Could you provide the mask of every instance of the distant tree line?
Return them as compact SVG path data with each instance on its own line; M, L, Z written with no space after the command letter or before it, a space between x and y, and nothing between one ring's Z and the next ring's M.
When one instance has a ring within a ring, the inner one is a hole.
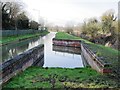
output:
M116 15L115 14L114 10L110 9L112 10L109 10L104 13L103 14L100 18L96 19L98 18L90 18L84 21L84 23L76 25L73 24L75 23L71 22L73 21L67 22L65 26L59 29L59 27L56 28L57 31L61 31L66 32L73 35L80 36L80 37L90 41L94 43L96 43L111 47L117 49L119 49L120 51L119 43L120 35L120 31L119 27L120 25L118 25L118 19Z
M107 11L101 16L100 20L98 20L95 18L90 18L89 20L85 21L83 25L82 26L81 33L81 37L91 41L95 43L97 43L101 44L115 48L117 48L118 50L119 46L118 48L119 41L118 43L119 39L118 40L120 31L118 28L118 21L116 15L115 17L115 12L113 10L109 10Z
M29 29L33 29L38 30L38 26L39 26L41 25L37 22L33 20L30 20L26 14L26 13L23 9L23 5L21 3L17 2L1 2L0 0L0 5L2 12L1 11L2 15L2 30L16 30L16 29L20 30Z

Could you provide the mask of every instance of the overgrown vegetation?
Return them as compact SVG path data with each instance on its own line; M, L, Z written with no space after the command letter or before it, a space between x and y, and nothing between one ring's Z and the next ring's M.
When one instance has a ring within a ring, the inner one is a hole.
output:
M11 2L7 2L3 0L0 0L0 4L2 16L2 30L22 30L29 29L38 30L40 25L40 27L44 27L44 19L39 20L39 23L34 20L31 20L28 16L28 15L27 11L24 10L25 6L23 2L17 2L15 1Z
M16 36L12 36L2 37L0 39L0 44L6 44L11 42L20 40L25 39L31 38L37 36L41 36L45 35L49 33L48 31L42 31L44 32L33 34L29 34Z
M95 18L91 18L84 22L84 24L82 26L81 37L90 41L95 42L93 43L98 43L104 45L109 46L116 49L119 49L118 44L118 39L120 31L118 28L118 21L116 15L115 17L115 12L113 10L109 10L105 12L101 17L99 21Z
M119 79L118 75L116 78L115 74L112 74L102 75L94 70L88 67L82 68L76 68L72 69L68 68L50 68L46 67L46 68L35 67L31 67L29 68L23 72L11 79L8 83L3 86L3 89L10 88L18 89L31 88L40 88L44 89L49 88L59 88L64 89L81 88L107 88L105 89L112 88L120 88ZM105 60L109 60L106 62L112 62L112 66L113 64L115 67L118 58L116 58L118 54L118 51L114 49L100 45L92 43L86 40L82 39L78 37L73 36L63 32L58 32L55 38L58 39L66 39L81 40L85 42L88 48L89 48L98 54L98 56L100 56L104 57Z
M26 88L58 88L64 89L77 88L114 88L118 87L119 82L118 84L116 80L117 79L112 78L108 78L108 76L104 75L102 75L98 73L90 68L77 68L73 69L63 68L49 68L31 67L26 70L13 78L7 84L3 86L3 89L8 88L12 88L16 89L17 88L21 89Z
M110 66L112 66L115 71L118 66L117 63L118 65L118 59L120 52L120 51L113 49L109 47L103 46L105 45L96 44L86 40L79 37L73 36L69 34L62 32L58 32L55 37L57 39L67 39L76 40L80 40L84 42L87 47L91 50L97 55L98 55L98 56L102 61L104 63L108 63L112 65Z
M120 50L120 47L118 47L120 36L120 30L117 28L119 28L118 25L118 21L117 17L118 18L115 14L115 12L113 9L109 10L102 14L100 18L95 18L95 17L87 19L84 20L84 23L83 23L79 25L74 25L73 22L69 22L64 26L66 27L60 27L54 28L58 31L56 32L60 31L67 32L65 33L71 34L77 36L78 36L92 42L97 43L110 47Z

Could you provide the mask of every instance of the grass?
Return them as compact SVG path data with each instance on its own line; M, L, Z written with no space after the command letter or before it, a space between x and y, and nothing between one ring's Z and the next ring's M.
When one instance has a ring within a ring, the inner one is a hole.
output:
M113 49L109 47L106 47L102 45L96 44L91 43L92 44L88 43L90 44L87 44L89 48L90 49L100 58L103 60L104 60L105 63L110 63L108 64L116 65L118 62L118 56L120 52L120 51Z
M59 32L57 33L56 34L55 38L58 39L66 39L75 40L79 40L81 38L73 36L69 34L63 32Z
M97 56L101 58L102 57L104 63L109 63L113 65L116 65L118 62L118 56L120 53L120 51L113 49L109 47L105 47L105 46L99 44L95 44L91 42L86 40L79 37L74 36L67 33L61 32L57 32L59 33L56 33L55 39L62 39L67 40L65 39L74 40L80 40L85 42L86 46L90 49L97 55L99 55Z
M79 37L74 36L67 33L61 32L57 32L59 33L56 33L55 39L59 39L68 40L80 40L84 41L88 43L90 43L90 42L86 40Z
M16 36L12 36L4 37L0 37L0 44L6 44L11 42L20 40L30 38L37 36L44 35L48 34L50 32L45 31L44 32L33 34L29 34Z
M118 83L113 79L115 78L107 78L106 76L102 75L101 75L94 70L93 70L90 68L77 68L73 69L63 68L46 68L34 67L30 67L23 72L16 76L11 79L10 82L3 86L3 89L8 88L18 88L22 89L25 88L113 88L117 87Z
M118 78L115 76L111 74L106 75L102 75L94 70L90 68L77 68L73 69L65 68L46 68L34 67L30 67L23 72L12 78L9 82L4 85L3 84L3 89L10 88L18 88L22 90L22 89L27 88L60 88L63 90L63 89L78 88L118 88L120 84L118 82ZM66 33L58 32L55 38L58 39L64 39L79 40L83 40L86 44L91 50L95 51L98 56L102 56L106 59L104 60L108 60L108 62L112 61L114 64L114 60L116 63L117 59L118 51L114 49L110 48L97 44L92 43L86 40L82 39L78 37L73 36Z

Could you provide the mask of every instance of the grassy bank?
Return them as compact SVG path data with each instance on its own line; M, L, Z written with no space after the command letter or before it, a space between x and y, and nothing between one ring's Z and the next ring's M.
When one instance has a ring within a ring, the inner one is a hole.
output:
M2 87L5 88L36 88L113 88L117 87L118 84L117 83L114 79L115 78L107 78L106 76L102 75L101 75L94 70L93 70L90 68L77 68L73 69L61 68L46 68L34 67L30 67L20 74L10 80L11 81Z
M48 34L50 32L46 31L42 31L44 32L33 34L29 34L16 36L2 37L0 37L0 44L5 44L15 41L26 39L38 36L42 36Z
M3 86L4 89L9 88L18 88L22 90L24 88L60 88L63 90L63 89L76 88L118 88L120 84L118 83L118 79L117 77L111 74L106 75L102 75L94 70L90 68L77 68L73 69L67 68L46 68L34 67L30 67L23 72L14 77L7 83ZM118 51L101 45L95 44L85 40L78 37L73 36L66 33L58 32L60 33L57 33L55 38L58 39L68 39L77 40L81 40L85 41L86 45L92 50L99 56L101 55L104 59L109 61L115 62L113 61L117 62L116 58L118 54L117 55ZM109 58L104 58L107 57L108 56ZM98 52L99 50L99 54ZM104 54L106 55L103 55ZM113 56L114 55L116 56Z
M87 47L93 51L98 57L102 59L104 63L109 63L115 66L116 66L116 65L118 62L118 52L120 55L120 51L113 49L109 47L106 47L102 45L96 44L93 43L83 39L79 37L73 36L69 34L62 32L58 32L55 37L55 39L67 39L76 40L80 40L85 42Z
M90 43L90 42L79 37L74 36L67 33L61 32L57 32L59 33L56 33L55 39L59 39L70 40L80 40L84 41L88 43Z

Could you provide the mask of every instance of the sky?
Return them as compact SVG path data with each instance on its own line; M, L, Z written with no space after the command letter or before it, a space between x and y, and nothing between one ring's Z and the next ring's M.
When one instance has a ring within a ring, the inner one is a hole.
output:
M55 25L63 26L67 23L71 22L75 24L80 23L81 23L85 20L89 18L96 17L96 18L100 18L100 17L104 12L108 10L113 9L114 9L117 16L118 12L118 1L120 0L21 0L25 3L25 7L26 9L29 13L30 18L36 20L37 22L39 18L38 17L44 18L45 22L52 23Z

